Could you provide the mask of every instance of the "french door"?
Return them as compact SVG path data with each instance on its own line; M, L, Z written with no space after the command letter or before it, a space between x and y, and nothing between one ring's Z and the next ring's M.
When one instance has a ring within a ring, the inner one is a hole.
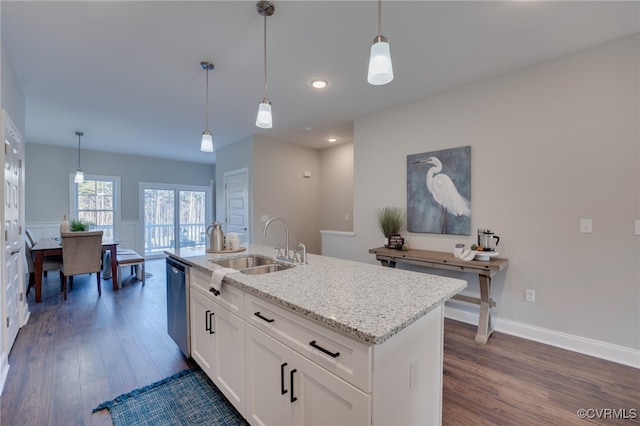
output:
M143 219L145 258L163 257L165 249L173 250L185 248L204 248L206 241L206 229L211 217L211 187L140 183L141 215Z

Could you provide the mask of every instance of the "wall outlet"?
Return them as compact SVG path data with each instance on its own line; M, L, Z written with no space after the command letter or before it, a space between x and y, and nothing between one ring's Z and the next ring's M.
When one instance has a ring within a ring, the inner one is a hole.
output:
M535 303L535 290L531 289L526 289L525 292L525 301L528 302Z
M345 214L344 217L344 221L349 221L349 214Z
M410 381L409 385L410 389L413 389L416 385L417 387L419 376L419 358L416 358L410 362Z
M590 219L580 219L580 232L583 233L592 233L592 220Z

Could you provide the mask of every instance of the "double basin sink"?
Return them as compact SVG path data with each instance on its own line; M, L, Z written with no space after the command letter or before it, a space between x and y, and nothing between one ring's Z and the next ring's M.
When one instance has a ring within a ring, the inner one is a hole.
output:
M222 267L235 269L242 273L250 275L257 275L275 272L287 269L294 268L293 264L290 265L278 262L271 258L253 255L248 255L241 257L214 261L212 260L209 261Z

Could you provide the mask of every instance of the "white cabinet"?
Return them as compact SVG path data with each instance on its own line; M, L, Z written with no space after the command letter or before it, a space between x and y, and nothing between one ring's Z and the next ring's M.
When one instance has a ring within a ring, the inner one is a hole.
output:
M211 279L206 274L191 268L191 355L222 392L252 425L430 425L441 424L443 337L443 306L439 305L385 341L375 345L367 344L285 308L225 283L217 297L207 290Z
M192 287L190 288L190 317L191 356L208 376L211 377L213 370L212 368L214 355L214 337L210 326L212 315L214 302Z
M252 425L365 425L371 423L370 396L351 385L252 326L248 325L246 329L246 359L247 391L246 418Z
M190 292L191 326L191 346L192 356L214 383L240 413L244 415L245 399L245 374L244 321L215 302L215 296L201 292L198 288L192 287Z

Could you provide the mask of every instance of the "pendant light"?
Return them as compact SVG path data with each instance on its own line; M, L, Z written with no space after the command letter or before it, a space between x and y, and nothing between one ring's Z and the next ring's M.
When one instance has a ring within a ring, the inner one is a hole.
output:
M266 39L267 35L267 29L266 18L274 13L275 9L273 4L271 2L262 0L257 3L257 9L259 14L264 17L264 96L259 105L256 121L256 126L262 128L272 128L272 119L271 102L267 95L267 43Z
M202 135L201 145L200 149L204 152L213 152L213 145L212 134L210 130L208 125L209 113L209 71L214 69L214 64L208 61L202 61L200 64L201 68L206 71L206 126L205 130Z
M370 51L370 56L367 81L373 85L384 85L392 81L394 77L390 53L390 47L388 42L388 38L382 35L381 12L381 0L378 0L378 34L374 39Z
M84 180L84 175L80 165L80 140L84 133L79 131L74 132L78 137L78 168L75 175L74 182L74 183L79 184L83 182Z

